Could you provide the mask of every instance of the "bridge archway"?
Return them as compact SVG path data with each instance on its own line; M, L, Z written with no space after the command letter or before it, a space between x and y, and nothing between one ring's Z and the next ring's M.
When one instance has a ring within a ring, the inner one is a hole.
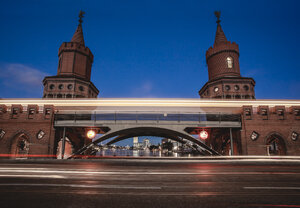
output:
M200 148L205 154L212 155L219 155L219 153L210 148L201 141L188 134L184 132L177 131L173 129L157 127L153 127L147 126L149 127L140 127L122 128L113 130L103 135L99 138L95 140L91 143L87 145L75 153L75 155L83 153L87 149L91 148L99 143L115 137L112 141L109 142L110 144L136 136L152 136L168 138L179 142L184 143L184 139L185 139L191 142L197 146L202 148Z

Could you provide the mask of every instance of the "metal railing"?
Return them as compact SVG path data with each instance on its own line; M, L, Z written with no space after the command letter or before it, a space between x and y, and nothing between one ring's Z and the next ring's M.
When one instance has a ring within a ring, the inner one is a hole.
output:
M95 121L93 122L102 121L116 122L121 121L136 121L137 123L140 121L151 121L159 123L160 122L172 121L173 122L175 121L179 123L182 122L196 122L215 121L224 122L222 121L240 122L241 119L240 114L213 113L205 113L201 112L197 113L193 113L159 112L125 112L121 111L109 112L98 112L94 112L86 113L79 112L81 113L76 112L72 113L61 113L55 114L55 121L71 121L75 122L86 121Z

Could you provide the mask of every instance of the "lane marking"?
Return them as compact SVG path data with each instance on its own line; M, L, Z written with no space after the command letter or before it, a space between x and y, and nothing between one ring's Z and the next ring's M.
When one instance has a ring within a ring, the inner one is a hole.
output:
M0 175L0 177L18 177L33 178L66 178L65 176L57 175L14 175L10 174L8 175Z
M154 186L139 186L121 185L91 185L73 184L36 184L18 183L2 183L0 186L36 186L41 187L39 186L56 187L63 187L82 188L95 188L114 189L136 189L157 190L162 189L162 187Z
M300 190L300 187L242 187L245 189L254 189L269 190Z
M101 192L98 190L84 190L86 191L78 190L70 190L66 191L46 189L42 190L27 189L25 190L20 189L16 190L4 189L6 190L1 190L2 193L6 192L11 193L25 193L23 192L29 193L27 192L34 193L46 193L53 194L57 195L58 193L62 194L71 195L77 194L75 195L118 195L133 196L131 195L138 196L179 196L190 197L199 196L203 197L212 196L239 196L244 197L251 196L255 197L260 196L276 196L280 197L287 196L294 196L298 198L296 199L299 199L300 193L258 193L260 194L255 193L251 193L245 192L247 193L235 192L195 192L175 193L169 192L169 193L157 191L149 192L134 191L130 192L116 192L116 189L114 192L106 191Z

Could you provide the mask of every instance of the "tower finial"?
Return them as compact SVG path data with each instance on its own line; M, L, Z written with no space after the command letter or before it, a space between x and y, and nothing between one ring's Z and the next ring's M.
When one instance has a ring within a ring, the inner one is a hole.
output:
M215 11L214 13L217 18L217 21L216 21L218 25L221 21L220 20L221 11Z
M81 10L80 10L79 14L78 18L79 16L79 24L82 24L83 20L82 19L84 16L85 12Z

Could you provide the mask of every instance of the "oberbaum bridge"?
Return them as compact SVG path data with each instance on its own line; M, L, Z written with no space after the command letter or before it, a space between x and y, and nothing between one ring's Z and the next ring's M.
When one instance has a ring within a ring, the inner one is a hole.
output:
M193 143L192 147L202 155L300 155L300 100L255 100L255 82L253 78L241 76L239 64L239 48L237 43L228 41L220 25L220 12L215 12L217 19L217 27L214 44L206 52L206 61L208 69L209 80L199 91L200 99L96 99L99 92L96 87L90 80L93 55L89 48L85 46L82 27L82 18L84 13L80 12L78 26L70 42L63 42L59 49L57 75L45 77L43 81L44 88L43 99L0 99L0 156L8 158L27 158L34 157L69 158L94 154L100 143L107 140L109 144L137 136L156 136L170 139L183 143ZM91 139L97 134L102 136Z

